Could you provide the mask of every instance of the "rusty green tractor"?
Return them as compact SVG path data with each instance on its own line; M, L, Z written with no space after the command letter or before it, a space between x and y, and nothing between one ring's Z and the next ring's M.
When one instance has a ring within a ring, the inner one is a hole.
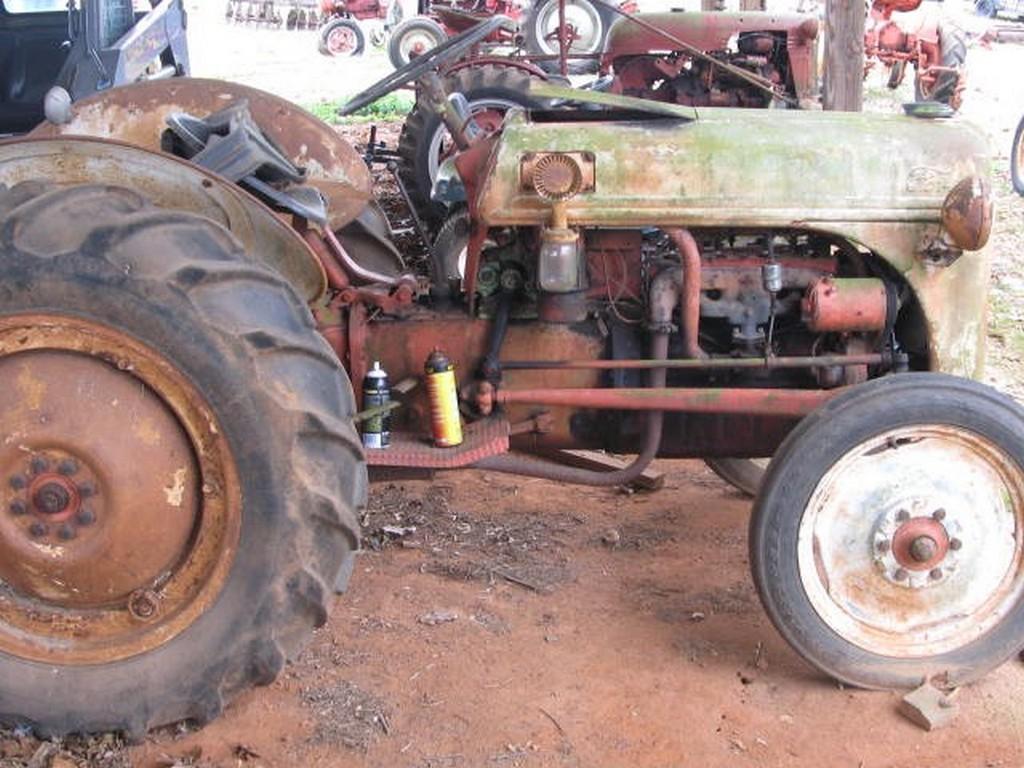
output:
M276 97L227 82L180 79L127 85L78 101L59 124L47 122L0 148L0 718L50 734L111 729L138 737L151 727L185 718L208 722L239 690L272 681L327 612L352 571L370 469L416 472L479 468L576 484L627 485L657 457L773 459L758 490L750 527L751 566L764 607L781 634L812 666L848 684L878 688L915 687L927 677L962 685L1004 662L1024 644L1024 410L978 382L984 359L991 204L988 150L977 131L958 120L814 112L699 108L547 87L537 96L561 110L511 113L495 130L481 130L428 80L426 91L457 141L434 189L449 214L422 267L406 264L372 195L369 170L354 149L315 118ZM611 470L569 465L566 449L600 449L636 457ZM363 398L363 385L385 369L395 383L390 401ZM390 418L390 444L380 438L384 411Z

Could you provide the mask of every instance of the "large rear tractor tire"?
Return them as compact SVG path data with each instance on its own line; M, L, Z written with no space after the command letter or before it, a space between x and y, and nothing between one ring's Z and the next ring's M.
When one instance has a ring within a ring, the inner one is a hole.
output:
M933 101L945 104L959 110L961 95L957 88L960 82L961 72L965 64L967 52L966 38L959 29L949 24L943 24L939 30L940 39L941 65L957 71L940 73L932 85L926 86L919 77L915 77L915 100L919 102Z
M44 736L111 730L139 739L149 728L185 719L209 722L239 690L272 681L314 628L325 623L336 580L350 572L357 539L357 509L366 502L367 478L360 444L352 423L353 395L343 369L315 329L307 306L279 275L249 260L229 232L206 218L157 208L129 189L97 185L59 188L30 181L0 192L0 411L3 415L0 468L0 722L28 725Z
M754 579L766 611L781 634L805 660L841 682L868 688L914 688L935 677L940 685L956 686L973 681L1016 654L1024 644L1024 410L1012 400L976 382L936 373L908 373L882 378L851 388L805 419L786 437L769 467L756 503L750 527L750 558Z
M446 215L444 208L431 200L431 191L441 163L452 151L451 137L438 114L417 104L408 115L403 127L398 144L400 177L414 206L422 219L431 228L436 227ZM533 109L541 107L544 102L529 95L530 84L536 77L520 69L489 64L478 66L471 66L455 71L446 78L445 87L447 93L461 93L467 99L470 111L480 126L486 130L495 130L501 125L507 110L518 107Z

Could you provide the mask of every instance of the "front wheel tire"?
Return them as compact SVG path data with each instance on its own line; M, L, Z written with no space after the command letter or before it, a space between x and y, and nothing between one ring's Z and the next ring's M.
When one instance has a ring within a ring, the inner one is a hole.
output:
M781 634L805 660L841 682L868 688L912 688L935 676L953 687L977 679L1015 654L1024 643L1024 410L1012 400L978 383L941 374L914 373L891 376L856 386L805 419L784 441L768 469L750 524L750 557L754 580L766 611Z

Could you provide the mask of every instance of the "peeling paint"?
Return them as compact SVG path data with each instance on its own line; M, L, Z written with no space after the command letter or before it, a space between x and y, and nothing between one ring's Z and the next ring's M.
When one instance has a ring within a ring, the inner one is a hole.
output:
M177 508L181 508L183 504L186 485L187 472L187 468L182 468L175 471L170 485L164 488L168 505Z

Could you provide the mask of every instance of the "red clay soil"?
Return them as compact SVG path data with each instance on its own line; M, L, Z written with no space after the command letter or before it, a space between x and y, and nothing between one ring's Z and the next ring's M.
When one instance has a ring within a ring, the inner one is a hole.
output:
M761 610L747 573L746 524L750 504L695 462L662 462L667 486L654 494L587 489L482 473L442 476L437 481L378 485L365 523L370 533L349 594L338 600L331 622L277 684L245 694L217 721L197 732L182 728L156 734L130 754L138 766L377 766L389 768L453 768L493 766L673 767L684 766L1018 766L1024 762L1024 669L1016 660L958 695L962 713L952 728L927 734L896 713L897 694L846 690L812 672L781 640Z

